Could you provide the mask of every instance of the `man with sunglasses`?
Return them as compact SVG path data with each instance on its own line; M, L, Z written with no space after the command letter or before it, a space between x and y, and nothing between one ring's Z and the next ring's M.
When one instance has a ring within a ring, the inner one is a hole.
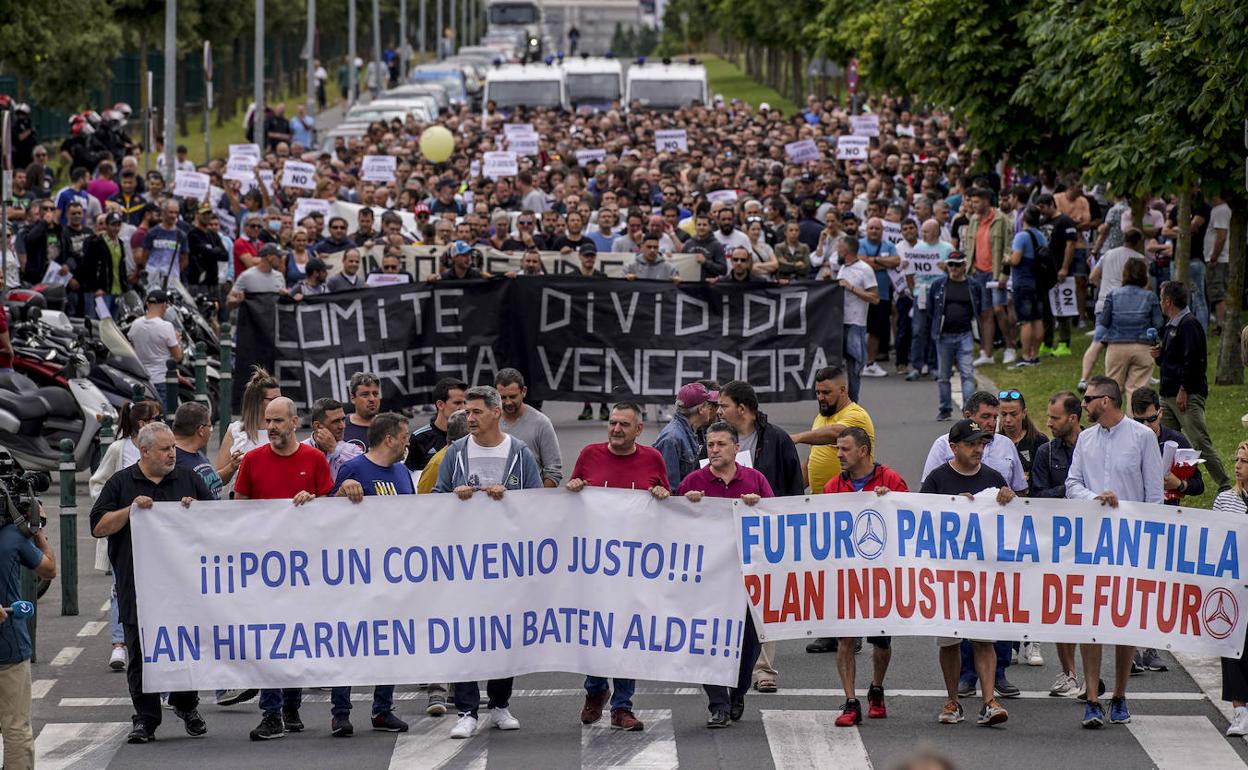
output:
M316 254L322 256L344 252L354 245L347 233L348 226L345 217L335 216L329 219L329 235L312 246L311 251Z
M1127 418L1122 411L1122 394L1118 383L1110 377L1101 376L1090 379L1082 404L1094 425L1079 434L1066 483L1066 497L1073 499L1096 500L1115 509L1120 500L1161 504L1163 500L1163 478L1165 474L1156 437L1145 425ZM1126 690L1135 648L1128 645L1117 645L1114 690L1110 708L1110 722L1117 724L1128 724L1131 719L1126 700ZM1086 679L1088 683L1099 681L1101 665L1101 644L1081 644ZM1104 725L1105 715L1094 689L1089 684L1083 723L1084 728L1098 729Z
M732 249L729 261L729 271L726 275L716 278L714 277L707 279L707 283L716 282L731 284L757 285L767 283L752 271L753 257L747 248L739 246Z

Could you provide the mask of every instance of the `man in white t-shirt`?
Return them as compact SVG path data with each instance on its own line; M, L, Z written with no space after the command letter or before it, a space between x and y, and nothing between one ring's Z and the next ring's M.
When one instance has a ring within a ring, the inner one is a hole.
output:
M241 304L248 293L273 293L288 294L285 279L280 269L281 261L281 253L277 246L269 243L259 249L258 256L260 260L257 264L243 271L236 280L232 289L227 297L227 304L231 309Z
M852 401L858 402L860 379L867 355L866 338L867 306L879 303L878 284L873 270L858 257L858 239L847 235L836 244L841 267L838 276L838 282L844 290L843 307L844 339L844 350L849 382L849 396Z
M176 330L172 323L164 319L168 299L164 290L154 289L147 296L145 316L134 321L127 333L139 359L159 394L161 403L166 403L166 360L181 361L183 353Z
M743 232L734 227L734 213L731 207L720 208L716 215L717 228L713 234L715 238L724 249L725 254L731 254L734 248L743 247L749 250L751 246L748 236Z
M1207 266L1206 291L1209 305L1213 307L1216 321L1215 329L1221 331L1225 321L1225 302L1228 280L1229 258L1229 230L1231 219L1231 209L1225 199L1219 195L1212 195L1209 201L1211 208L1203 244L1205 260Z

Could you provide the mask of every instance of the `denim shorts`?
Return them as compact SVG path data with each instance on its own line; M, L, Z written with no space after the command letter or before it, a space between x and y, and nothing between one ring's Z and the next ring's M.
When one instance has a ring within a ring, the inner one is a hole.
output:
M1042 320L1043 316L1043 309L1036 288L1032 286L1015 286L1013 294L1013 303L1016 321L1021 323Z
M1005 306L1008 302L1008 293L1005 287L988 288L986 284L994 280L990 272L975 270L970 275L970 282L971 291L975 294L976 304L982 313L986 309L996 306Z

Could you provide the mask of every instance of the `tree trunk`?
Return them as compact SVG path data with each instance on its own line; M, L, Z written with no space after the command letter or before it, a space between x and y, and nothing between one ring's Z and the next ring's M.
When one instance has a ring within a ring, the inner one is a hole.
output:
M1241 357L1240 338L1242 301L1245 272L1245 247L1246 221L1245 200L1240 198L1229 202L1232 207L1232 217L1228 234L1229 256L1228 283L1225 304L1225 322L1220 339L1218 363L1214 382L1219 385L1236 385L1244 383L1244 363Z
M803 81L804 77L802 52L798 48L793 48L790 53L790 57L793 77L792 84L791 99L795 104L799 104L803 103Z
M1190 186L1184 185L1178 193L1178 236L1174 254L1173 280L1186 285L1189 280L1189 270L1191 247L1191 211L1192 195Z

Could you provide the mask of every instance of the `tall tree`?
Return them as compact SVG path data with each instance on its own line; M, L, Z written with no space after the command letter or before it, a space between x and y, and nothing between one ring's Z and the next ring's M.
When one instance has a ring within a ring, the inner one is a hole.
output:
M15 74L27 83L30 91L28 99L43 106L71 111L80 109L93 89L104 89L111 74L107 67L101 67L101 52L115 52L120 48L122 39L120 27L114 20L108 0L80 0L74 3L8 3L4 16L5 33L0 36L0 60L5 71Z

